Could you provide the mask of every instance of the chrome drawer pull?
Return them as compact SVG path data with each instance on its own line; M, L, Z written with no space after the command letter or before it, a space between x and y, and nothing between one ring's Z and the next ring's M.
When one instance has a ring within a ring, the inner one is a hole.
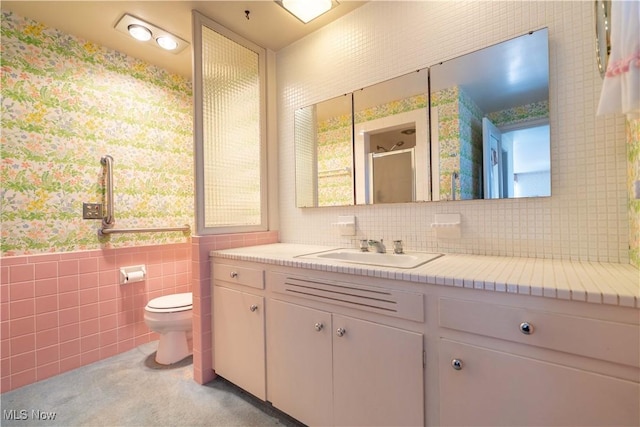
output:
M345 335L346 331L344 328L338 328L336 331L336 335L339 337L341 337Z
M315 323L314 327L316 331L320 332L321 331L323 330L324 325L321 323Z
M254 304L255 305L251 305L249 308L251 312L253 312L257 311L258 307L258 306Z
M533 333L533 327L530 323L526 322L524 322L519 325L520 331L524 334L529 335Z
M238 277L238 273L234 271L230 272L230 277L232 278L236 278Z
M451 362L451 364L454 370L461 370L463 364L461 360L457 359L453 359Z

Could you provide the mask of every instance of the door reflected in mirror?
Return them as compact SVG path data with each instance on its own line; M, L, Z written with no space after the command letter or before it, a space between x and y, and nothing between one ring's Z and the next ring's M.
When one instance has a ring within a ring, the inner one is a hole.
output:
M430 67L431 83L431 99L434 200L456 200L551 196L549 111L548 36L547 29L542 29Z
M501 132L486 116L483 121L484 198L510 198L551 196L550 170L549 124L531 126L505 132Z

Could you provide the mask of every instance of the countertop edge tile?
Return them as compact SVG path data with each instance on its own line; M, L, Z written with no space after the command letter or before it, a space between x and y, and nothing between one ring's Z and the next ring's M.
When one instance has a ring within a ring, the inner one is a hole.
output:
M508 257L462 254L448 254L411 270L383 267L358 265L328 260L296 259L298 255L325 251L338 248L299 244L280 243L259 246L211 251L209 256L232 260L256 262L310 270L325 271L353 275L430 284L438 286L452 286L470 289L526 295L599 304L615 305L640 309L640 271L629 264L600 263L575 260L557 260L537 258Z

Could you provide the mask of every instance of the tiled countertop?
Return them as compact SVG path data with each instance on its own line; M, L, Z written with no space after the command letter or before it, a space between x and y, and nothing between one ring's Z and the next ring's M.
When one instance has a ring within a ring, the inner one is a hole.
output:
M431 284L479 289L490 291L529 295L594 303L640 308L640 271L631 265L528 258L449 254L412 269L403 269L353 264L333 260L296 258L300 255L330 250L338 248L323 246L280 243L274 244L216 251L212 251L210 255L228 259L250 261L292 267Z

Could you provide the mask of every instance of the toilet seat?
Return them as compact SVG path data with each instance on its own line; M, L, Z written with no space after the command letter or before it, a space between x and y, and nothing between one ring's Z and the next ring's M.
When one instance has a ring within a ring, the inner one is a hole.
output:
M183 293L167 295L155 298L148 302L145 308L145 311L157 313L167 313L187 311L192 309L192 292L187 293Z

